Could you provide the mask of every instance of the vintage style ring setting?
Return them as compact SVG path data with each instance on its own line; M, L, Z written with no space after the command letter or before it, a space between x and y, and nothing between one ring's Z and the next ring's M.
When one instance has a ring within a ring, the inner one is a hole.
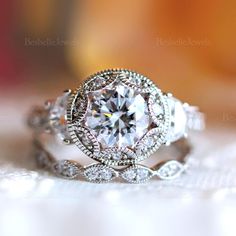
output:
M110 69L93 74L75 90L68 90L54 101L47 101L45 106L34 108L28 118L28 124L34 131L34 153L40 165L65 178L76 179L82 176L92 182L108 182L115 178L119 178L130 183L142 183L151 178L164 179L174 179L185 171L188 163L187 159L191 153L191 149L187 139L188 133L192 130L201 130L205 127L204 116L196 107L182 102L168 93L164 93L148 78L135 72L124 69ZM84 166L73 160L68 159L60 160L51 155L41 140L44 133L53 134L63 140L64 144L76 145L89 157L96 161L90 165ZM177 159L171 158L163 161L161 156L155 155L155 165L151 167L138 163L149 157L161 147L170 144L176 148L178 155Z

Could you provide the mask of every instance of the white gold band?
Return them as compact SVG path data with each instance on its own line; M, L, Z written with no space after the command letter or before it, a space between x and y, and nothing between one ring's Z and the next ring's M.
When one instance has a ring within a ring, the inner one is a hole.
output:
M201 131L205 129L205 115L201 112L197 106L191 106L187 103L183 103L171 95L168 95L168 103L171 108L171 117L170 115L171 125L170 123L171 128L169 132L167 143L172 143L183 137L187 137L190 131ZM67 112L58 104L56 104L60 106L55 109L55 105L56 101L63 101L65 95L63 95L53 100L49 100L45 102L45 106L38 106L34 107L28 117L28 125L36 131L39 132L54 133L58 134L63 137L63 125L64 124L60 123L61 119L61 114ZM55 126L61 133L55 132ZM66 143L68 141L64 140Z
M95 178L102 169L110 170L110 177L106 181L118 176L124 176L113 167L116 166L125 166L128 171L142 173L141 168L146 174L143 179L133 180L126 180L129 182L143 182L155 175L159 175L160 179L169 179L174 178L185 169L185 164L172 159L171 165L176 171L172 171L168 160L163 166L150 168L139 165L137 163L147 158L156 151L164 144L168 145L172 144L176 145L177 141L182 140L187 137L191 130L202 130L205 126L204 116L197 108L181 102L170 94L163 93L151 80L144 76L132 71L121 69L113 69L100 72L90 76L79 88L73 91L69 90L65 91L63 95L54 101L47 101L45 107L36 107L29 116L28 123L34 131L36 139L36 143L40 143L40 134L46 132L58 136L67 144L73 144L79 147L87 156L100 163L95 166L82 168L84 174L89 170L94 170L94 181L91 176L87 178L91 181L98 182L105 182ZM168 178L160 174L160 170L165 167L170 170ZM42 151L47 152L45 148L41 148ZM63 164L68 165L68 160ZM74 166L78 167L78 163ZM53 167L55 163L53 160Z
M191 155L191 146L187 140L183 138L173 144L169 148L176 149L171 151L165 150L165 152L170 152L171 158L159 162L152 167L148 167L144 165L137 164L123 168L112 168L108 166L101 163L93 163L89 165L84 166L77 161L73 160L65 159L59 159L55 156L52 155L42 143L41 139L39 136L33 140L33 156L35 157L38 167L42 169L47 170L60 177L68 179L72 179L79 180L83 178L91 182L100 183L104 183L109 182L115 179L119 179L122 181L129 183L141 183L145 182L150 179L169 180L175 179L185 172L188 167L188 161ZM178 155L174 158L172 154L174 152Z

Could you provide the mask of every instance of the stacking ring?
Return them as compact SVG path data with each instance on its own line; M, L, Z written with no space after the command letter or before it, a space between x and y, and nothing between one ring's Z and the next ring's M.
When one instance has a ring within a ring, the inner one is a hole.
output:
M54 100L47 101L44 106L38 106L33 108L28 117L28 125L34 130L34 139L35 155L41 167L48 168L58 175L66 178L75 179L82 175L89 181L98 183L110 181L115 178L120 178L130 183L142 183L155 176L160 179L174 179L186 170L188 157L191 153L191 146L188 140L189 133L193 130L203 130L205 126L204 116L197 107L182 102L169 93L164 93L148 78L135 72L124 69L109 69L92 75L75 90L66 90L63 95ZM75 145L90 158L95 162L85 167L76 161L67 159L59 160L48 152L42 141L42 137L44 133L53 135L67 145ZM177 159L162 160L158 155L158 149L165 145L171 145L177 148L180 154ZM140 163L151 156L156 151L156 165L148 167Z

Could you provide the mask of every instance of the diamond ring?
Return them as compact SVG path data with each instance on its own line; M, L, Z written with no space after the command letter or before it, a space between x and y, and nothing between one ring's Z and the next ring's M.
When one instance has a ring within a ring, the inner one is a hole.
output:
M191 106L178 100L169 93L163 93L150 79L133 71L122 69L109 69L92 75L79 87L75 90L68 90L54 101L47 101L44 107L34 107L28 118L28 125L35 130L35 138L34 142L37 155L41 154L41 161L43 154L46 166L58 173L66 173L63 177L75 178L81 173L91 182L106 182L116 177L121 177L130 183L142 183L153 176L157 176L161 179L171 179L175 178L186 169L186 158L189 154L190 145L177 145L184 139L185 144L187 136L191 130L203 130L205 125L204 116L195 106ZM70 160L56 161L41 144L41 133L48 133L53 134L67 144L75 145L89 157L99 163L83 167L79 164ZM160 163L151 168L138 164L148 158L162 146L171 144L181 147L182 154L180 161L170 160Z

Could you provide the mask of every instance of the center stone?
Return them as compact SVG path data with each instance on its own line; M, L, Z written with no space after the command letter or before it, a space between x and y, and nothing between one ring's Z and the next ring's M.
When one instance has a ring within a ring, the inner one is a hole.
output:
M151 123L151 119L148 110L147 99L145 95L125 85L121 82L115 82L102 89L93 92L89 92L88 97L88 106L85 118L85 125L90 128L103 148L120 147L133 147L136 143L149 129Z

